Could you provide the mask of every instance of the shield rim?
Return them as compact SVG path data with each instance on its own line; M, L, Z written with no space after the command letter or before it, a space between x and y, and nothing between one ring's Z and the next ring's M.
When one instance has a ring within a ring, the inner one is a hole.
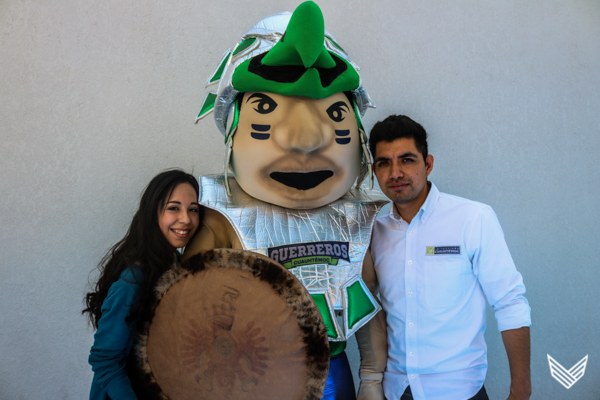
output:
M310 294L298 279L284 267L266 256L248 251L233 249L212 249L198 254L179 264L175 264L159 279L154 292L152 310L147 320L138 320L136 342L132 350L134 369L129 371L134 390L142 398L152 400L169 400L158 384L149 365L147 354L147 344L150 328L155 311L163 297L171 287L185 277L211 268L220 268L235 269L251 272L253 276L266 283L281 296L292 309L304 337L307 368L305 400L318 400L322 398L329 370L329 347L327 333L322 317Z

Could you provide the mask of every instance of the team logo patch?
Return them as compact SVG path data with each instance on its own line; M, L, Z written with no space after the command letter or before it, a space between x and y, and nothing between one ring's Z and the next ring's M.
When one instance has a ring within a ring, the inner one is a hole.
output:
M340 259L350 262L348 253L349 247L349 242L329 241L322 242L299 243L268 248L268 257L289 269L305 265L322 264L337 265Z
M460 255L460 246L441 246L429 247L430 246L426 247L426 255L447 255L451 254L456 255Z

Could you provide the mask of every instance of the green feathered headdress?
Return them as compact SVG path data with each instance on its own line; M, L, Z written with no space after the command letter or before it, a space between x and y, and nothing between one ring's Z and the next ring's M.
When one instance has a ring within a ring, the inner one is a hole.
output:
M299 6L292 15L284 34L274 47L267 52L248 59L236 68L232 80L233 86L238 92L263 91L292 96L304 96L317 99L324 98L340 92L356 89L361 82L358 73L350 63L342 58L329 52L325 46L325 30L323 16L319 7L313 1L306 1Z
M214 111L215 122L228 141L230 134L226 128L228 119L235 119L235 101L237 94L250 91L263 91L286 95L304 96L318 99L327 97L340 92L351 91L355 102L355 112L360 123L360 116L364 115L368 107L374 107L369 97L361 84L357 66L353 64L346 52L325 29L323 15L318 5L311 1L306 1L298 6L294 13L284 12L270 16L260 21L244 34L233 50L227 50L213 73L207 82L206 87L218 85L216 92L208 92L195 122Z

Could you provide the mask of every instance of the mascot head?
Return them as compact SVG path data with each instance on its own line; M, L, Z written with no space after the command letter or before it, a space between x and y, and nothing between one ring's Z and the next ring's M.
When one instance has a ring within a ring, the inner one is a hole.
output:
M293 13L281 13L263 19L244 34L232 52L228 49L206 86L218 85L217 91L207 95L197 121L214 110L215 120L225 139L228 150L225 165L225 174L231 168L241 188L257 199L287 208L306 209L320 207L343 196L358 178L357 187L370 171L370 158L366 146L366 138L360 118L372 103L361 84L357 66L352 63L345 52L325 29L321 11L315 3L308 1L301 4Z

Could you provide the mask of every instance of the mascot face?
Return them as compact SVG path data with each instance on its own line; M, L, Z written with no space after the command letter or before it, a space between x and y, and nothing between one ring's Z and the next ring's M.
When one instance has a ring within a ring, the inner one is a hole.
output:
M344 196L359 176L361 181L367 173L371 176L370 157L363 142L366 138L359 120L369 106L373 106L361 83L358 68L343 49L325 29L322 12L313 1L305 1L292 13L275 14L260 21L247 31L233 49L227 51L207 82L207 87L219 83L216 92L208 92L196 121L214 111L215 122L224 136L227 147L224 178L227 194L232 195L228 172L233 171L239 186L249 195L259 200L286 208L299 209L311 209L323 206Z
M322 206L343 196L350 188L358 176L361 156L358 128L352 105L343 92L321 99L316 99L300 96L288 96L265 92L245 92L242 99L237 130L233 138L232 157L232 168L239 184L246 192L257 199L287 208L308 209Z

